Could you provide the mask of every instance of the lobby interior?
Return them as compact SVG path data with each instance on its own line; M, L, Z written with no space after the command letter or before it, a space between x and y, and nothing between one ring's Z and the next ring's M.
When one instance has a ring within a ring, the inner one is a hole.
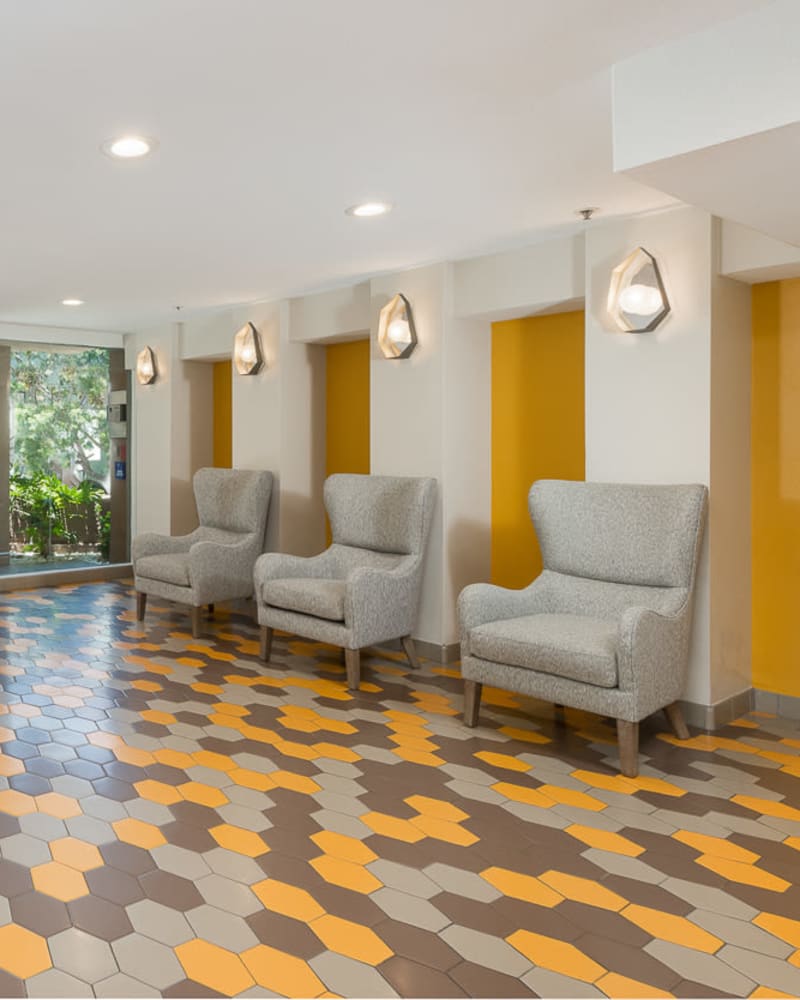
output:
M674 0L668 5L582 0L410 0L402 7L368 0L8 0L0 9L5 144L0 166L0 350L108 351L113 363L109 492L116 516L108 561L22 576L0 572L0 997L790 997L800 995L800 580L800 216L797 206L800 7L792 0ZM691 636L680 706L691 735L679 739L661 711L640 721L638 775L623 776L615 719L485 684L477 727L465 726L458 595L475 582L521 590L547 568L527 506L531 484L548 479L617 484L703 484L709 508L695 569ZM413 670L399 641L362 648L360 685L350 684L342 648L278 629L266 663L253 599L222 600L200 614L153 594L139 615L130 544L147 533L181 537L198 527L193 476L205 468L269 471L273 476L262 551L312 557L332 542L323 486L332 474L431 478L436 486L413 640L422 665ZM621 325L614 271L639 247L653 257L663 315L651 330ZM399 359L385 349L385 307L400 293L413 317L414 350ZM234 337L253 335L262 363L240 374ZM9 429L0 418L0 516L8 495ZM8 365L0 366L0 403L8 397Z

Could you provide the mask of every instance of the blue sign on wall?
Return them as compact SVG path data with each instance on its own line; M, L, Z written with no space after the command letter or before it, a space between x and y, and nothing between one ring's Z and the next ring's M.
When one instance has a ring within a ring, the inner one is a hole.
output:
M115 479L120 480L126 480L126 461L115 461L114 466L114 475Z

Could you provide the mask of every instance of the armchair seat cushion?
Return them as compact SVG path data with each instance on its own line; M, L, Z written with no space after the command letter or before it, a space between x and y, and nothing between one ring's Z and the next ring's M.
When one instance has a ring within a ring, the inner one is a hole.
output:
M189 567L189 553L174 553L144 556L136 560L135 567L136 575L147 579L151 579L179 586L187 587L191 585Z
M617 623L571 614L536 614L487 623L471 629L468 638L469 651L474 656L490 661L534 670L605 688L616 687L618 683L617 660Z
M267 579L262 588L262 599L268 605L337 622L344 621L344 608L346 585L345 580L312 578Z

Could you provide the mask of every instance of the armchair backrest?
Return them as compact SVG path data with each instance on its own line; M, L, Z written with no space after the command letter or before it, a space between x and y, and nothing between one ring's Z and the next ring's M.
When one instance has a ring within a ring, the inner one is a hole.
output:
M264 536L273 478L271 472L232 469L204 468L195 472L193 484L200 525L243 534L253 533L262 541Z
M529 510L536 530L545 569L572 576L623 584L665 588L692 589L707 503L707 488L702 485L641 485L542 480L533 484L529 494Z
M436 484L435 479L348 474L334 474L327 478L324 485L324 502L330 520L332 540L336 544L395 554L423 554L432 517Z

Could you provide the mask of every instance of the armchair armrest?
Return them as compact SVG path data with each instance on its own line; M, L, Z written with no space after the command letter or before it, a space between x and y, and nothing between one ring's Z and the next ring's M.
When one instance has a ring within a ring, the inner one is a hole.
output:
M688 655L690 616L687 612L687 602L673 614L665 614L642 606L629 607L623 612L618 625L619 649L619 689L633 692L638 702L645 704L653 711L678 698L684 685Z
M462 590L458 599L457 609L460 635L462 643L471 629L480 625L495 621L524 616L530 614L543 613L549 611L548 592L544 574L538 577L527 587L520 590L509 589L486 583L478 583L469 585Z
M139 558L152 555L162 555L182 553L188 552L193 544L194 532L181 536L171 536L150 532L146 532L135 537L132 543L131 552L131 558L134 565Z
M410 556L408 560L388 570L374 567L359 567L351 571L347 578L345 598L345 622L352 631L354 644L360 647L394 638L410 635L415 623L418 601L419 575L414 572L417 561Z

